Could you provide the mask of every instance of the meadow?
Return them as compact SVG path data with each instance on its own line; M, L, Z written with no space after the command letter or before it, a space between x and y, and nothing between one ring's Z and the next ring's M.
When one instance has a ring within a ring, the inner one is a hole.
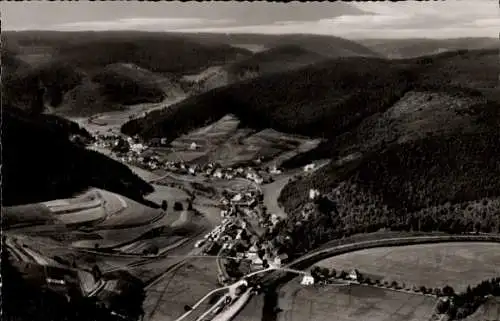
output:
M329 258L318 263L319 266L349 271L354 268L358 269L361 273L365 273L389 282L396 281L407 286L442 287L449 284L457 291L464 291L468 285L474 285L488 278L497 277L500 273L500 243L461 243L444 243L375 248L353 252Z
M298 278L281 289L278 304L282 312L278 314L278 321L306 320L313 321L329 321L333 320L344 321L428 321L434 310L436 298L415 294L404 293L382 289L355 285L348 287L340 287L330 286L320 287L316 286L306 287L300 286Z

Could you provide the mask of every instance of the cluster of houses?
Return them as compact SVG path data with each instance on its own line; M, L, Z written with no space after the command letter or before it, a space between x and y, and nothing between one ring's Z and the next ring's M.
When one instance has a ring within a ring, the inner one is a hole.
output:
M279 220L278 215L265 213L261 207L262 195L259 191L255 191L243 193L231 193L226 191L225 195L220 201L222 206L221 213L222 223L209 233L201 240L196 243L195 247L202 247L205 253L231 256L236 263L249 262L251 270L258 270L269 267L280 267L288 258L287 254L280 251L275 242L262 240L258 233L257 234L255 229L271 231L275 228Z
M206 177L231 180L235 178L242 178L247 179L257 184L263 184L269 182L272 175L278 175L283 172L275 166L268 168L264 171L260 171L250 166L233 168L231 167L223 168L219 163L210 162L203 165L191 164L189 165L182 161L162 161L161 158L149 149L150 146L143 143L136 137L125 137L108 133L107 135L99 134L95 136L94 146L111 150L119 157L121 161L151 170L163 169L171 172L180 174L199 175ZM157 143L151 143L151 146L166 144L166 139L162 138ZM194 142L190 145L190 149L197 149L198 145Z

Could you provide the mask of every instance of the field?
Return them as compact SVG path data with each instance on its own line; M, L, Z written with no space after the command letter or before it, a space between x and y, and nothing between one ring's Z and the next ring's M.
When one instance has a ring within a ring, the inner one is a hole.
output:
M43 236L56 239L66 244L86 249L105 248L112 248L134 242L131 252L141 254L144 249L150 245L156 245L161 249L170 248L182 241L186 241L212 225L202 216L185 215L173 209L174 200L186 201L177 197L181 196L180 192L166 195L171 190L178 191L173 188L161 187L161 192L165 193L163 199L168 199L169 205L167 212L149 207L114 193L96 189L90 191L97 192L104 201L104 206L87 209L78 209L79 205L87 205L83 203L75 203L74 199L46 202L53 207L57 205L65 207L71 202L76 211L69 213L54 215L46 205L36 204L26 206L6 207L4 213L5 226L17 224L30 224L35 226L22 226L16 231L36 236ZM101 220L81 231L64 225L72 223L86 223L93 220ZM79 197L80 201L87 200L83 197ZM142 238L140 242L135 241ZM90 195L89 192L83 195ZM163 231L158 230L163 227Z
M278 165L300 153L306 152L318 146L320 140L282 133L271 129L257 131L246 128L240 128L240 121L233 115L226 115L214 123L183 135L171 142L172 148L158 148L154 151L161 153L164 160L180 160L198 162L218 162L227 167L243 163L247 163L260 157L264 158L269 163L266 165ZM190 149L192 143L196 143L197 147L194 151Z
M158 220L166 214L158 209L154 209L146 206L134 201L113 193L102 191L103 196L106 197L106 204L113 204L112 201L122 203L122 207L118 207L118 204L115 205L115 212L108 211L109 216L101 223L97 227L101 229L114 228L124 228L132 226L146 225Z
M234 319L237 321L261 321L263 318L263 314L262 312L264 304L264 300L265 300L263 295L258 295L260 296L255 296L251 298L243 309L239 313L237 318Z
M299 285L298 278L285 286L280 293L278 304L283 311L278 314L278 321L329 321L333 320L346 321L428 321L432 314L436 303L434 298L420 295L403 293L377 288L367 287L354 285L350 287L336 287L332 286L320 287L313 286L305 288Z
M321 261L317 265L330 268L349 270L355 268L361 272L379 277L390 282L395 281L408 285L412 285L432 287L443 286L447 284L453 287L458 291L462 291L469 285L474 285L485 279L498 276L500 272L500 244L496 243L450 243L428 244L394 247L384 247L358 251L334 257Z
M145 316L145 320L154 320L169 321L174 320L185 312L184 305L191 305L195 303L207 293L220 286L216 283L217 277L217 271L215 259L205 258L203 259L194 259L185 265L167 275L159 282L148 290L146 299L144 303ZM209 304L203 304L198 308L200 312L208 308ZM189 318L186 320L195 320ZM197 314L196 310L193 315Z
M91 122L88 117L67 117L71 120L77 123L88 131L93 134L99 133L104 134L108 133L119 134L121 125L130 120L130 117L137 117L142 115L143 113L158 109L165 108L185 98L186 97L180 97L168 98L159 103L146 103L138 104L122 109L124 110L106 112L93 116Z
M54 217L51 211L47 207L42 204L31 204L29 205L23 205L6 207L2 207L2 227L6 228L7 227L14 226L18 224L23 224L32 223L39 224L42 222L49 223L54 221Z
M177 201L183 202L189 198L185 191L181 189L173 187L162 185L153 184L155 191L145 196L145 199L152 201L158 204L161 204L163 200L167 201L169 207L173 207L174 202Z

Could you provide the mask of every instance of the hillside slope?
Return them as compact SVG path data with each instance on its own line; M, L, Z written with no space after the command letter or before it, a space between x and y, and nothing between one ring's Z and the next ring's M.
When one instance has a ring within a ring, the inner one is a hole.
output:
M15 68L3 86L8 100L17 107L32 109L38 112L47 106L56 109L62 106L61 113L76 115L87 115L104 111L120 109L127 105L145 102L156 103L169 96L174 96L182 92L177 84L177 78L186 73L200 71L215 64L225 64L251 54L247 51L222 44L203 45L183 38L179 36L161 33L127 32L77 32L73 33L59 32L26 31L28 32L4 32L1 38L17 49L14 56L19 61L27 57L29 61L36 60L37 55L42 57L40 62L32 61L33 67L21 73Z
M381 57L381 55L364 45L354 41L334 36L306 34L291 34L277 35L255 34L225 34L221 33L217 34L203 33L182 33L181 35L194 41L210 44L217 43L222 43L234 46L250 45L263 47L268 49L285 45L291 45L298 46L305 50L317 53L330 58L354 56Z
M85 116L112 110L120 110L130 105L142 103L157 103L162 101L166 98L178 97L185 94L178 84L167 76L164 76L139 67L133 64L126 64L118 63L108 65L97 72L84 78L81 83L70 90L65 94L62 102L54 111L59 114L74 116Z
M296 45L282 45L256 53L249 57L227 65L218 67L211 67L199 74L195 75L191 75L183 77L184 82L195 92L199 93L241 81L258 77L264 75L292 70L329 59L317 53L306 50Z
M290 213L299 214L307 201L307 194L310 188L318 188L335 202L338 215L335 219L340 230L354 232L371 231L383 228L426 230L482 231L487 232L500 230L499 201L500 151L497 146L500 139L500 100L490 100L481 92L486 88L495 89L498 79L498 64L493 64L492 57L499 53L484 51L473 51L447 56L446 60L437 59L433 68L421 69L418 85L384 113L376 114L366 118L358 126L324 144L321 149L307 156L302 155L302 164L321 155L331 157L336 161L313 175L287 185L280 196L281 201Z
M330 158L334 162L314 174L288 185L283 191L281 200L291 215L300 214L310 188L318 188L336 201L339 227L359 231L407 223L412 217L424 220L418 223L428 229L433 219L444 226L455 220L469 230L484 220L491 222L483 230L499 228L498 214L500 155L497 146L500 139L500 101L490 94L498 91L498 50L470 50L444 53L415 59L391 60L368 58L341 58L309 66L293 71L265 76L217 89L186 100L170 108L127 123L121 129L129 135L139 133L143 138L162 137L172 138L191 130L213 122L224 114L231 113L238 117L242 127L267 128L309 136L324 137L328 140L311 152L298 156L287 164L295 167L322 158Z
M146 139L156 137L167 137L171 140L188 131L210 123L229 113L235 114L241 121L243 125L258 128L273 128L280 131L313 136L329 137L342 132L367 116L387 108L405 92L410 86L412 76L403 67L381 59L359 57L361 58L341 58L309 66L289 72L273 74L216 89L201 95L189 98L165 110L152 112L143 118L130 121L122 126L122 131L129 135L138 134Z
M71 134L88 135L75 124L55 116L37 115L29 115L21 110L3 105L2 120L3 124L2 135L2 147L3 151L2 168L2 205L7 206L38 202L69 197L91 186L109 190L140 201L143 195L153 190L151 186L133 174L126 166L112 160L96 152L89 151L70 142L68 138Z
M392 60L393 63L399 64L403 63L407 66L411 66L410 70L413 75L412 90L449 93L451 101L441 100L448 106L461 93L472 96L482 96L486 99L498 102L500 101L500 90L499 83L500 65L498 61L499 50L494 49L488 50L466 50L451 52L405 60ZM353 128L341 136L322 144L315 150L291 160L284 165L293 167L306 164L313 159L338 157L340 148L344 143L345 139L352 141L354 135L358 135ZM388 133L382 130L362 136L366 138L370 135L376 140ZM380 114L376 114L371 118L367 118L366 122L376 122ZM433 99L431 96L424 99ZM443 124L445 129L447 124Z
M247 56L252 54L246 50L232 47L226 44L216 43L202 44L177 34L156 32L122 31L92 32L87 31L75 32L40 31L9 31L2 33L2 40L11 43L15 43L20 50L21 56L24 52L30 53L36 48L40 52L45 52L51 55L54 60L69 63L85 70L103 67L113 63L131 63L154 72L167 72L176 74L201 70L210 66L234 60L239 56Z
M359 43L388 58L395 59L416 57L420 56L436 54L447 51L466 50L491 49L499 47L498 39L492 38L457 38L455 39L368 39L358 40Z

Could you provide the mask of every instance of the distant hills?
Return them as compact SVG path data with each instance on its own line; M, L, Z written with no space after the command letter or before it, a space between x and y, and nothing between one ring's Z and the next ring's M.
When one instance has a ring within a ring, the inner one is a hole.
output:
M31 115L19 109L3 105L2 118L2 148L3 152L2 165L2 205L6 206L32 203L69 197L90 187L96 187L115 192L136 200L142 201L142 196L147 193L152 192L153 188L130 171L127 167L96 152L90 151L68 139L73 135L80 136L84 140L90 139L89 134L74 123L56 116L46 115Z
M191 75L183 77L181 81L188 86L189 90L198 93L204 92L219 87L264 75L292 70L329 59L329 58L315 52L309 51L297 45L282 45L255 53L250 57L222 66L212 67L196 75Z
M223 64L251 54L249 51L223 44L215 44L205 45L185 39L177 35L161 33L121 32L105 32L101 33L85 32L74 33L31 31L27 32L6 32L1 35L8 47L4 50L13 52L4 63L7 67L7 75L3 84L6 92L6 99L21 108L43 110L45 104L55 109L62 107L61 111L74 115L87 115L108 110L119 109L126 105L144 102L158 102L171 95L183 94L176 82L177 78L184 73L197 72L216 64ZM22 72L18 72L20 64L26 67Z
M357 122L365 116L387 107L396 99L406 91L409 86L409 74L403 69L386 60L374 58L357 58L351 57L338 59L316 64L292 71L264 76L244 82L231 85L189 98L165 110L150 112L147 117L130 121L122 127L123 132L130 135L139 134L145 138L166 137L173 139L181 134L214 121L229 113L235 114L247 126L259 128L270 127L280 131L315 136L332 136Z
M427 55L437 54L448 51L465 50L490 49L499 48L499 42L498 38L466 38L444 39L419 39L369 39L357 40L357 42L386 57L391 59L410 58Z
M498 50L459 51L412 59L400 60L386 60L378 58L360 57L347 57L330 60L287 72L268 75L216 89L207 93L187 99L165 110L154 111L145 118L130 121L122 127L122 131L130 135L139 134L145 138L164 137L172 139L188 131L215 121L228 113L236 114L247 126L259 128L270 127L280 131L331 138L350 130L368 116L384 111L400 99L407 92L416 88L443 91L460 89L465 90L471 89L483 91L490 95L498 85ZM267 52L261 52L260 57L265 56Z
M293 44L291 45L280 45L261 52L256 53L250 57L246 59L230 64L227 68L230 74L240 78L245 78L245 73L254 73L258 75L262 75L279 72L287 71L322 61L327 60L327 57L316 52L307 50L298 45Z
M330 58L348 56L362 56L379 57L381 55L368 47L355 41L350 40L339 37L324 35L302 34L269 35L263 34L242 34L188 33L177 33L180 35L197 42L209 44L226 44L234 46L249 45L257 45L267 49L289 45L293 45L298 46L305 50L317 53Z
M46 109L66 115L84 116L111 110L118 110L135 103L156 103L168 97L176 97L194 89L194 93L269 73L289 70L329 58L343 56L378 56L375 52L353 41L331 36L299 35L239 35L158 33L140 32L76 32L27 31L23 32L3 32L2 37L3 49L6 53L3 63L5 69L3 87L6 94L2 101L10 100L11 104L21 108L39 111ZM194 87L181 81L182 76L201 73L219 65L221 70L210 74ZM256 44L268 50L254 54L249 50L240 48L242 44Z

